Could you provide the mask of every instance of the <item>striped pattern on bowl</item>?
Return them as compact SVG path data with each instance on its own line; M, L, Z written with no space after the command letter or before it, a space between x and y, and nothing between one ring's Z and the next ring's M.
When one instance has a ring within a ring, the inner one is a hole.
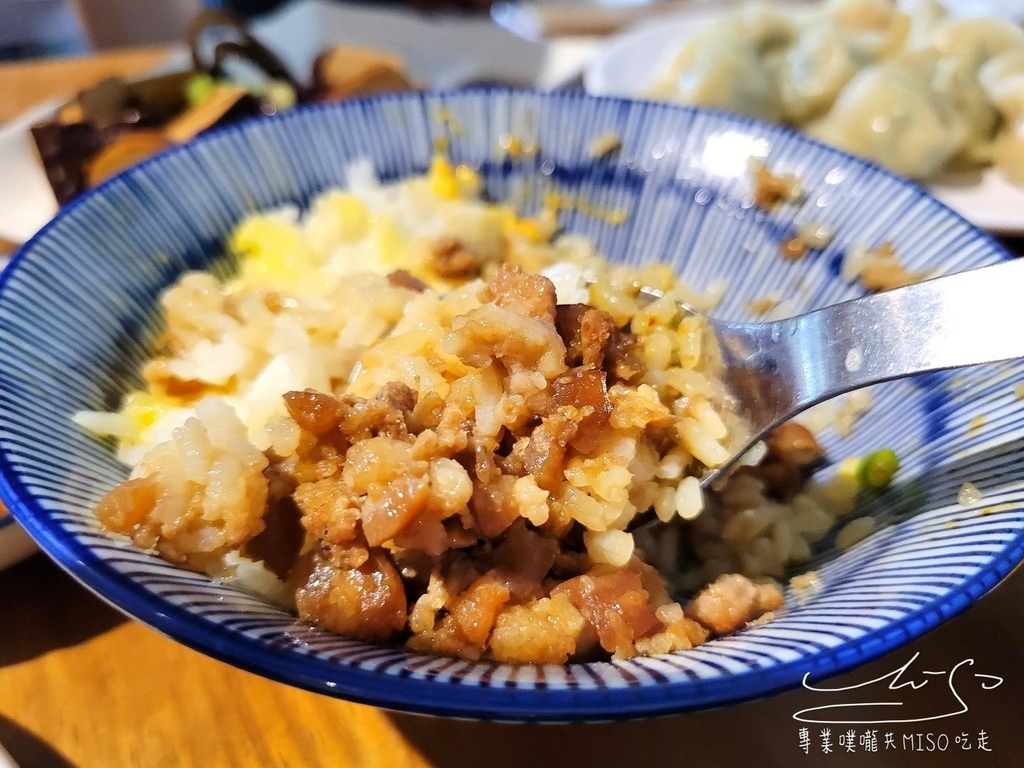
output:
M721 277L730 283L718 315L745 318L747 303L775 290L805 309L856 296L860 290L837 277L842 253L856 244L891 241L908 268L954 271L1009 258L999 246L918 188L871 165L781 129L712 112L584 95L475 90L442 94L411 94L302 109L276 118L233 126L142 164L71 205L26 246L0 280L0 495L38 543L78 579L126 612L185 644L259 674L331 695L407 711L508 720L605 719L674 712L740 701L834 674L895 648L968 606L1003 578L1024 555L1024 409L1013 388L1024 379L1021 365L999 366L879 386L870 412L850 439L830 438L826 447L837 457L892 445L904 461L899 486L864 510L883 523L865 542L840 556L826 543L815 560L823 588L791 599L775 620L674 656L562 667L515 667L424 656L393 648L368 646L296 624L291 616L205 577L179 569L100 531L91 510L104 492L127 475L108 445L79 432L69 419L79 409L111 408L136 376L157 337L156 297L183 270L220 265L221 240L244 213L289 202L301 204L341 180L349 162L367 156L386 179L423 172L442 137L454 160L479 168L489 195L535 209L547 189L595 208L628 210L627 223L618 226L571 205L562 215L564 229L591 237L612 260L632 264L667 261L698 291ZM747 158L767 152L772 170L796 173L807 191L804 202L767 214L752 205ZM794 263L779 259L778 244L805 221L825 223L838 233L828 246ZM610 130L622 137L622 152L597 162L585 150L593 138ZM500 147L503 134L533 140L538 153L511 159ZM980 487L985 499L975 508L957 506L957 489L967 480Z

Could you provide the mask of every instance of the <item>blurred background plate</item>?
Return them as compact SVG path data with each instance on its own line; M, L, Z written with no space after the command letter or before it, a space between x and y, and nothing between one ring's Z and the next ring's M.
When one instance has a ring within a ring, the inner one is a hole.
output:
M537 40L560 35L608 35L656 18L663 18L671 14L700 12L706 9L720 10L739 4L743 0L500 0L492 5L491 13L496 22L527 39ZM943 4L955 14L965 16L994 16L1019 22L1024 20L1024 4L1018 0L944 0ZM810 3L816 0L795 0Z
M668 19L647 21L609 40L583 69L584 88L592 95L644 97L685 40L728 12L728 5L710 8L705 4L695 4L692 9L675 15ZM1024 188L1011 184L997 171L989 169L956 177L943 177L927 185L932 194L979 227L1001 234L1024 234ZM954 14L965 16L979 14L998 16L1018 21L1024 13L1022 2L958 2L950 0L946 4Z
M348 44L392 50L404 58L410 75L428 87L447 88L484 81L549 89L559 87L577 77L592 49L588 46L555 41L542 43L530 42L496 25L486 16L456 15L419 16L401 8L384 8L329 2L325 0L301 0L252 25L254 35L278 54L293 73L309 73L314 57L330 45Z
M300 0L252 24L252 33L280 56L291 72L300 80L309 75L314 58L329 46L350 44L394 51L404 58L409 76L427 88L447 88L483 82L537 87L544 90L558 88L577 79L594 49L592 42L568 40L530 42L493 23L487 16L421 16L399 8L379 8L318 0ZM5 252L2 241L18 245L28 239L57 212L57 205L27 130L34 123L50 119L61 102L53 99L0 127L0 254ZM183 45L159 69L164 72L188 67L191 59Z
M0 517L0 571L21 561L37 550L36 546L25 532L10 515ZM4 758L6 754L0 746L0 768L5 768Z

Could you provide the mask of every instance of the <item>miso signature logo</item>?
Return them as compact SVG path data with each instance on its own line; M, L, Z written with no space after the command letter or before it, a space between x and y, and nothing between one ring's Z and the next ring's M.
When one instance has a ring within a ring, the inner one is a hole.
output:
M963 660L946 670L913 669L921 653L915 653L906 663L891 672L861 683L835 688L811 686L808 682L809 673L804 676L802 684L806 690L818 693L843 694L843 701L804 709L792 715L795 720L809 723L852 724L912 723L943 719L963 714L969 711L964 695L977 690L986 691L993 690L1003 683L1002 677L972 671L976 661L970 658ZM868 700L849 702L849 691L861 691Z

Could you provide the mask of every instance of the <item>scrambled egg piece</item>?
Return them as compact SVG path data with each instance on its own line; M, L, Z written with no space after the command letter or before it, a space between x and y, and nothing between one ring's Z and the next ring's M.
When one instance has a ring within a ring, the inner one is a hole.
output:
M299 314L296 322L318 329L316 315L339 302L355 313L357 300L338 296L367 274L384 276L402 269L442 295L451 295L473 275L446 274L431 263L441 242L461 244L478 259L481 274L489 266L507 261L537 272L549 267L551 242L557 230L559 211L574 210L618 224L625 214L606 211L577 198L544 191L537 215L521 216L512 205L481 201L482 178L471 168L436 155L424 176L382 185L370 173L350 178L350 189L325 191L301 214L292 207L245 216L228 238L227 249L238 261L238 273L220 289L253 313L262 301L271 313L274 302L284 302ZM294 361L277 349L273 363L266 367L250 356L232 354L231 344L244 352L252 342L224 341L235 332L221 324L202 329L209 307L195 306L198 337L176 352L169 375L190 385L185 392L168 392L159 386L129 394L118 413L84 412L77 421L93 433L118 437L123 456L130 458L147 446L166 439L192 414L202 397L214 395L230 402L258 439L264 437L262 427L281 406L279 390L301 389L315 382L320 390L330 390L331 379L323 372L308 371L300 353ZM406 382L412 389L445 393L448 383L411 364L403 368L377 369L374 377L358 370L351 373L350 385L357 393L371 394L390 379ZM404 341L415 338L432 351L432 360L443 371L457 375L463 366L441 347L442 330L422 325ZM387 325L375 329L357 323L345 333L343 347L387 331ZM405 313L410 323L419 316L415 308ZM477 302L474 288L463 301ZM401 339L382 342L382 350Z
M243 220L229 239L229 250L239 257L239 282L248 287L271 285L297 289L302 287L304 276L315 270L318 265L317 260L307 245L299 228L282 214L254 214Z

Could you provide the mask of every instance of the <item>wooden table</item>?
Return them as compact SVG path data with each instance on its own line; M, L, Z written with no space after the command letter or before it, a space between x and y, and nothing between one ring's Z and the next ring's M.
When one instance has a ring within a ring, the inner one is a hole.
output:
M475 723L395 714L331 699L264 680L193 652L126 618L86 592L41 555L0 574L0 741L23 767L64 768L271 766L316 767L424 766L488 768L506 766L731 766L927 766L931 768L1024 765L1024 573L1018 572L973 607L911 645L829 683L846 687L891 672L919 653L918 670L946 670L971 657L976 671L1005 679L997 689L982 692L976 685L963 694L971 711L951 719L914 724L858 727L854 753L838 743L846 728L831 727L831 754L822 754L820 726L809 728L808 755L800 747L796 711L834 701L836 696L799 690L717 711L615 725L528 726ZM68 93L104 74L142 72L162 60L163 51L138 51L91 60L19 64L0 67L0 121L56 93ZM909 707L915 718L944 707L941 685ZM928 751L930 732L933 745L949 738L947 751ZM863 735L877 728L875 752ZM885 733L892 732L895 746L885 749ZM966 733L972 750L955 741ZM982 730L989 751L978 749ZM854 701L855 691L840 695L840 700Z

